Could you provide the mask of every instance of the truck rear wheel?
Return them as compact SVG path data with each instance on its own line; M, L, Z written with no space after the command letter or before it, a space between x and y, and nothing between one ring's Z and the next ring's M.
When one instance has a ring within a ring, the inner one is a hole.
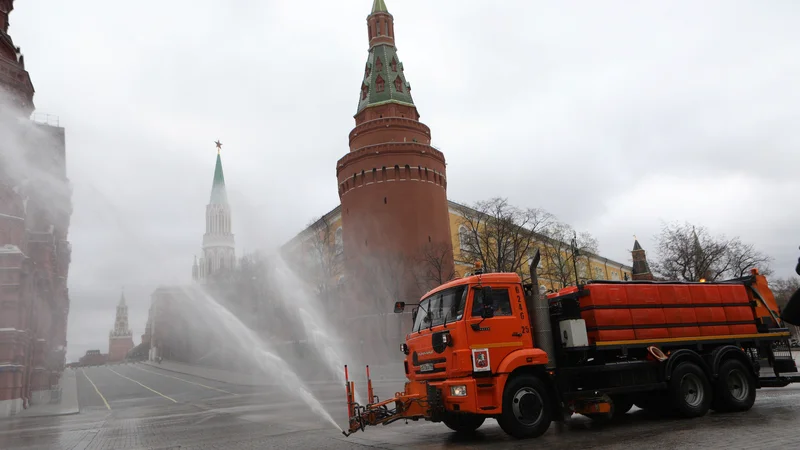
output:
M682 362L676 367L672 373L668 389L671 406L681 417L690 418L700 417L706 414L709 410L712 398L711 386L703 370L695 364L690 362Z
M712 407L715 411L722 412L732 412L749 410L753 406L756 395L756 389L754 376L741 361L730 359L721 364L719 371L719 376L715 386L715 396Z
M480 415L468 414L453 414L447 416L443 419L443 423L449 428L459 434L469 434L474 432L485 422L485 417Z
M547 431L552 419L552 407L548 391L544 383L538 377L531 375L519 375L510 379L504 390L502 412L498 420L500 427L508 434L519 439L538 437Z

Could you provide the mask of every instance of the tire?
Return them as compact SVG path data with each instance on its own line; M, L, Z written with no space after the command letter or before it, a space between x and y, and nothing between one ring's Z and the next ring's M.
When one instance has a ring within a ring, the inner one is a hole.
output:
M719 371L719 375L714 387L715 398L712 407L716 412L737 412L750 410L754 403L756 395L756 385L753 373L741 361L734 359L730 359L723 362L720 366Z
M449 428L459 434L470 434L475 432L485 421L485 417L480 415L468 414L452 414L454 415L449 415L443 419L443 423Z
M680 416L686 418L693 418L700 417L706 414L710 408L713 393L707 377L703 370L695 364L690 362L682 362L673 370L669 384L668 391L668 397L673 410Z
M505 388L503 396L502 413L497 419L500 426L506 433L517 439L535 438L545 433L549 427L552 420L552 405L549 393L544 383L538 377L531 375L519 375L510 379Z

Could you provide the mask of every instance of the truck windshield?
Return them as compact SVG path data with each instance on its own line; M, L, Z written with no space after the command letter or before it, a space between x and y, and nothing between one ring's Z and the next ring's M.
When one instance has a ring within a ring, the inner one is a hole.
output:
M453 288L447 289L436 293L422 300L415 314L414 324L412 330L415 332L427 328L462 319L464 311L467 291L466 286L458 286Z

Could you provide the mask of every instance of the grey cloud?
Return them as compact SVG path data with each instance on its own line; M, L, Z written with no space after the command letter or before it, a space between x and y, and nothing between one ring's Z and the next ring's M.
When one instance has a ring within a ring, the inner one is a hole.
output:
M744 2L508 2L393 0L387 3L395 18L398 50L422 118L448 160L448 197L463 204L500 195L520 206L542 207L599 238L601 253L625 262L635 232L650 251L661 220L688 220L707 225L713 232L739 236L774 256L779 276L789 275L797 252L796 171L800 164L795 120L800 115L798 6L792 1ZM131 312L145 318L150 293L160 283L189 279L192 257L199 249L213 169L213 140L221 138L238 248L276 247L301 230L308 220L337 206L335 163L346 151L367 50L365 20L371 2L199 1L144 2L135 8L97 0L66 3L53 0L18 2L11 17L13 38L22 47L36 90L38 110L58 114L66 127L69 176L75 185L73 224L70 233L74 250L71 278L70 359L94 341L103 350L121 285L142 286L136 301L130 296ZM77 326L87 316L97 328Z

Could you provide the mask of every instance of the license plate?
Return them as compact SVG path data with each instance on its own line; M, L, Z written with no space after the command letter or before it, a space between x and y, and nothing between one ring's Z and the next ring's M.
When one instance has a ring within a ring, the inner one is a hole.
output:
M431 363L425 363L420 366L420 371L423 372L430 372L434 370L434 365Z

